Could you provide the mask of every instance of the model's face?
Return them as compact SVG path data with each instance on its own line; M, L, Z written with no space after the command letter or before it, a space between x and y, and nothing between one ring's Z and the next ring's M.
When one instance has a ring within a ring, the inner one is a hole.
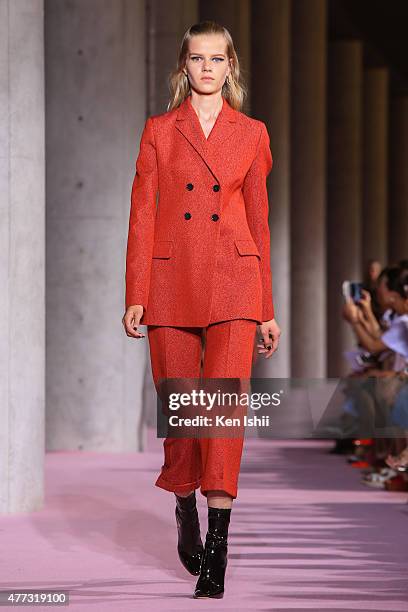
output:
M227 44L223 34L217 34L203 35L195 35L191 40L184 71L188 76L191 88L201 94L211 94L221 90L226 78L231 73L229 60L227 56Z

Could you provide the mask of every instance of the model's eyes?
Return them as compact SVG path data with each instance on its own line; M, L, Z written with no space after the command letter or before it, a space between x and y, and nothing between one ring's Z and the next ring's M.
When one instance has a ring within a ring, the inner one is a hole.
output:
M192 56L190 59L193 61L198 61L202 59L204 59L200 56ZM220 57L216 57L212 58L216 63L224 61L224 58Z

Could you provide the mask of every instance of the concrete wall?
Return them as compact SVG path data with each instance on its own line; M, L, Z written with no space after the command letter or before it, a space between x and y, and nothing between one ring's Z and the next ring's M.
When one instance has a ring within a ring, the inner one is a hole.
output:
M45 186L44 105L43 0L0 0L0 277L0 513L38 510L42 504L43 492L45 376Z
M47 401L47 449L77 449L115 451L134 450L143 448L142 397L147 355L147 338L135 341L125 335L121 321L124 311L124 284L125 256L131 188L140 138L146 115L146 51L144 2L140 0L70 0L46 0L45 40L47 123Z

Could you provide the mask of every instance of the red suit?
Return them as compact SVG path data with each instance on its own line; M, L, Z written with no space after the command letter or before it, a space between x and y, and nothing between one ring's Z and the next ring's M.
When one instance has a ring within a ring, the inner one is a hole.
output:
M267 129L264 123L233 109L226 99L207 140L189 97L176 109L148 118L143 131L132 189L126 264L126 306L141 304L145 310L140 324L206 327L211 321L245 318L263 322L274 318L270 256L270 237L268 221L268 201L266 178L272 167L272 160Z
M202 331L207 337L202 376L210 378L250 377L256 324L274 319L266 179L273 164L266 124L235 110L223 97L223 106L207 140L189 96L176 109L148 118L143 131L132 189L126 264L126 307L139 304L145 308L140 323L147 325L153 376L156 387L160 378L200 378ZM156 485L171 491L186 491L200 486L203 494L210 490L221 489L236 497L243 438L211 439L168 438L164 441L165 461Z

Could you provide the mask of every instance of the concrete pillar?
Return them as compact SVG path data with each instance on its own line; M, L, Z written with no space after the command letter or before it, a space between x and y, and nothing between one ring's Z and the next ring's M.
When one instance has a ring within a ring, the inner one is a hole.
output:
M360 281L362 277L361 257L362 213L362 131L363 49L361 41L334 41L329 45L328 152L327 262L328 350L328 376L333 377L342 376L349 371L348 365L343 356L343 351L355 345L355 337L349 325L341 318L342 298L342 284L343 280Z
M251 69L252 115L266 123L270 137L270 145L274 162L268 181L270 214L272 282L275 308L275 317L282 331L280 347L273 357L267 360L260 355L253 370L253 377L290 377L290 3L285 0L259 0L252 3L252 31L257 34L252 37L251 55L253 59Z
M389 78L388 70L384 68L369 68L364 73L364 89L363 102L364 106L363 121L363 212L362 235L362 264L364 270L369 259L374 258L379 260L384 267L387 263L387 222L388 188L388 95Z
M175 68L183 36L186 30L199 20L198 15L198 0L191 0L187 3L183 0L172 0L172 2L163 2L159 0L147 0L147 19L148 39L147 43L148 53L147 89L148 99L147 115L166 112L169 99L169 92L167 84L167 78L171 70Z
M291 129L291 282L291 349L292 377L324 377L326 373L326 157L326 80L327 34L326 30L327 8L325 0L293 0L292 12Z
M389 262L397 262L401 259L408 259L408 175L407 171L408 165L408 96L400 96L392 99L391 103L390 146L390 196L389 219Z
M110 451L141 450L144 442L142 412L143 385L147 354L147 337L141 340L131 339L125 335L121 321L124 312L125 260L131 188L141 133L146 117L145 13L143 0L70 0L46 0L46 6L47 196L47 448Z
M240 63L240 69L244 81L249 85L250 77L251 55L251 23L250 14L251 4L250 0L216 0L199 0L199 14L200 20L215 20L223 26L227 28L233 38L234 44ZM251 107L251 92L249 89L247 98L243 107L243 112L249 114Z
M2 196L0 202L0 421L0 513L30 512L41 509L43 504L44 482L45 348L45 172L44 107L43 0L0 0L0 189Z

